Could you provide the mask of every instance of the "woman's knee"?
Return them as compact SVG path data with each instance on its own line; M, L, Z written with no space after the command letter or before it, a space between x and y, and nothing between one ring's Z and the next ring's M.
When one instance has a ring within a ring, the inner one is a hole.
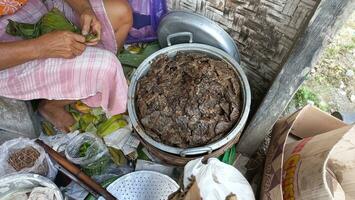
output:
M104 51L102 59L103 59L103 63L105 63L106 72L110 75L111 75L115 76L118 70L118 69L121 65L116 55L109 51Z
M81 56L78 57L78 63L82 62L84 64L80 66L80 70L83 70L92 73L96 73L100 76L108 77L115 76L118 70L121 66L121 65L116 55L111 52L107 50L95 47L88 47ZM94 57L95 58L92 62L88 64L87 60Z
M120 27L125 26L129 26L131 27L133 23L133 12L131 7L128 1L126 0L104 0L104 3L107 14L110 20L111 24L114 29L115 33Z

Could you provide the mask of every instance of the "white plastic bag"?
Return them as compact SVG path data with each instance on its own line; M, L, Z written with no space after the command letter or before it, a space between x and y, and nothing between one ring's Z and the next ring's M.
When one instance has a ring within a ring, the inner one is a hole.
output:
M4 143L0 147L0 176L16 172L20 173L24 173L24 172L40 174L40 175L45 176L53 180L56 177L57 171L48 155L43 148L33 141L27 138L15 138L17 139L10 140ZM31 157L33 158L33 156L27 156L22 154L17 154L24 149L32 149L31 152L34 150L38 152L38 158L34 162L33 166L24 168L18 171L9 163L13 163L21 161L27 161Z
M55 200L59 199L56 195L56 191L54 189L46 187L35 187L37 188L33 188L33 189L29 196L28 200Z
M39 137L44 143L48 145L54 150L60 153L64 152L66 147L73 139L75 137L80 133L79 131L75 131L71 133L64 133L51 136L48 136L43 134Z
M139 139L135 137L132 133L133 131L133 127L131 122L128 116L124 115L125 120L127 121L127 125L125 127L121 128L106 136L102 138L104 140L106 145L122 151L125 155L127 155L137 150L138 146L140 143Z
M108 150L106 146L100 138L99 138L95 135L91 133L81 133L83 134L79 134L72 139L70 143L66 146L65 152L66 158L70 161L83 167L84 166L88 165L98 160L107 154L108 154ZM85 143L89 146L86 150L85 155L81 156L80 154L81 146L85 144Z
M202 161L203 157L189 162L185 167L184 172L184 186L186 187L190 184L189 177L195 176L197 184L200 190L200 194L203 200L225 200L227 196L231 194L231 193L235 194L238 200L255 200L255 198L251 186L241 173L237 169L230 165L224 163L215 158L210 158L207 164L203 164Z

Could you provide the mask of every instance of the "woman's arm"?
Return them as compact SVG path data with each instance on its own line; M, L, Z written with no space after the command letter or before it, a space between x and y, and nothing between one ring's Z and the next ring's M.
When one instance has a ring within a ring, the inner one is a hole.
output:
M37 46L37 45L35 40L27 40L25 41L20 41L4 43L0 42L0 70L2 70L10 67L16 65L24 63L31 60L37 59L39 56L39 49L35 47Z
M90 0L66 0L66 1L76 12L80 17L80 21L83 35L86 35L92 32L96 34L96 39L91 40L87 45L95 45L99 42L101 35L101 25L99 21L96 17L94 12L89 1Z
M92 9L91 5L88 0L66 0L67 3L80 15L84 11L88 9L92 10Z
M60 58L72 58L81 54L85 49L85 37L68 31L56 31L44 35L36 39L26 40L22 41L8 42L0 42L0 71L11 67L17 65L36 59L49 58L59 57Z

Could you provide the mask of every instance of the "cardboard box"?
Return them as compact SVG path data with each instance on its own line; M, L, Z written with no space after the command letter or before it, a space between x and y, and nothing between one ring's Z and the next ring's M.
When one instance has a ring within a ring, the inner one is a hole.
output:
M200 191L196 182L196 181L193 180L190 185L185 189L187 190L180 190L169 196L169 200L201 200Z
M306 106L306 107L288 117L279 120L273 128L271 141L266 160L261 193L261 199L266 200L280 200L299 199L310 200L355 199L355 126L350 126L312 106Z

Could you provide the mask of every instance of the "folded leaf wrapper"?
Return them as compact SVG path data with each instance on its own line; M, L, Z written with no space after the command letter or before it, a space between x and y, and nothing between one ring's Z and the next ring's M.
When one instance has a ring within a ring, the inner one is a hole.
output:
M10 20L6 28L7 33L13 36L18 36L24 39L31 39L36 38L47 33L55 31L69 31L80 34L81 30L68 20L62 12L56 8L54 8L44 15L42 17L38 22L34 24L22 23ZM96 34L91 33L85 36L87 42L88 42L96 38Z

